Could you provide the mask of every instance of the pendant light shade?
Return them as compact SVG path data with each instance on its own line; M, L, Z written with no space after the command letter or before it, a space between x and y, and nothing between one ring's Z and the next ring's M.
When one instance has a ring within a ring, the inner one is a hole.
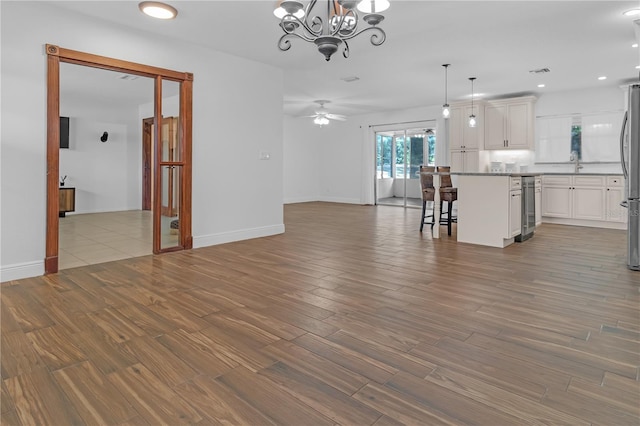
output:
M475 77L468 78L471 82L471 114L469 117L469 127L473 128L476 127L477 123L476 117L473 113L474 109L473 110L474 104L473 106L474 96L474 83Z
M445 65L441 65L445 68L445 101L442 107L442 114L444 119L448 119L450 115L450 107L448 103L448 95L447 91L448 91L447 71L450 64L443 64Z
M274 10L274 14L278 19L282 19L288 13L292 13L296 17L300 19L305 16L304 10L301 3L297 2L293 2L284 0L279 0L276 9ZM282 3L286 3L283 5Z

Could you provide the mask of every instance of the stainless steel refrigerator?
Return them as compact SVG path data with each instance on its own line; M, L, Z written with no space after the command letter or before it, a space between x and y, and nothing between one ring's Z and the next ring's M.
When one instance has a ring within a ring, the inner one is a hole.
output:
M620 139L622 168L625 179L625 196L622 205L628 209L627 250L627 264L629 269L640 270L640 84L633 84L629 86L628 99L628 107L624 116Z

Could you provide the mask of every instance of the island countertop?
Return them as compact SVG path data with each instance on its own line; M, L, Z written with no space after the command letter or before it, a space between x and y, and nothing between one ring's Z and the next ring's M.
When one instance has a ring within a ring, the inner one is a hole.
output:
M450 175L461 176L506 176L515 177L536 176L540 176L546 174L542 172L451 172Z
M581 175L588 176L621 176L623 172L581 172L577 173L573 172L543 172L530 171L526 172L451 172L450 175L465 176L510 176L514 177L533 176L543 176L547 175L554 176L562 175L581 176Z

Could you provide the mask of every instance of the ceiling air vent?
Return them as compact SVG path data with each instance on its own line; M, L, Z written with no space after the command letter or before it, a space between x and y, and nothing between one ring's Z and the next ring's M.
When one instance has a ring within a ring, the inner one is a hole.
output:
M549 73L550 71L550 69L548 68L540 68L538 69L530 70L529 73L540 74L545 73Z
M360 80L360 78L356 76L347 76L349 77L345 77L341 78L341 80L348 83Z

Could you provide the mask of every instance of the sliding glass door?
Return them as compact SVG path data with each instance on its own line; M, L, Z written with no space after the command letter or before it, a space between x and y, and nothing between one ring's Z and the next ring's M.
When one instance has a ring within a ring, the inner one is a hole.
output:
M435 129L431 127L421 127L395 130L377 131L375 135L376 143L376 204L418 208L422 206L419 170L421 165L433 165L435 157Z

